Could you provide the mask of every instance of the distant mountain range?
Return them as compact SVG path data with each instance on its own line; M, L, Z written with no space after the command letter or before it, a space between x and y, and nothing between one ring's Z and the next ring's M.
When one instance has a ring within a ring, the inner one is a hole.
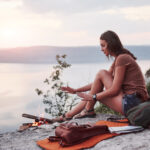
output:
M60 55L65 54L68 56L66 60L67 62L72 63L91 63L102 62L106 62L107 60L106 56L101 52L100 47L94 46L89 46L69 47L65 47L45 46L34 46L32 47L24 47L8 49L0 49L0 63L56 63L56 61L55 57L58 53ZM130 50L139 60L150 60L150 46L126 46L126 48Z

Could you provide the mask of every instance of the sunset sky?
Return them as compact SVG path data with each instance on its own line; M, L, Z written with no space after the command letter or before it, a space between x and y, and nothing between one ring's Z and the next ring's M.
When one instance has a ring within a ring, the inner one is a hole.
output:
M4 48L41 45L58 46L70 46L93 45L99 45L99 38L100 34L107 30L113 30L118 33L120 37L123 44L128 45L150 45L150 0L85 0L0 0L0 48Z

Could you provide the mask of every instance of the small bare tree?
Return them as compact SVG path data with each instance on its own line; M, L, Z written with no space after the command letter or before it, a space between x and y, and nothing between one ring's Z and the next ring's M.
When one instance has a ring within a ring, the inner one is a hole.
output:
M42 95L43 99L43 103L49 106L47 107L49 108L45 108L45 112L50 114L53 116L59 116L66 112L67 110L71 110L74 105L76 104L75 102L77 98L78 97L72 97L67 93L61 90L61 87L64 86L68 86L67 82L66 85L61 79L62 74L64 69L68 68L72 65L70 64L69 64L65 61L66 55L61 55L63 56L57 55L56 54L56 59L58 64L54 66L50 76L44 80L44 83L47 84L48 88L49 89L44 92L41 90L37 88L38 89L35 89L38 95Z

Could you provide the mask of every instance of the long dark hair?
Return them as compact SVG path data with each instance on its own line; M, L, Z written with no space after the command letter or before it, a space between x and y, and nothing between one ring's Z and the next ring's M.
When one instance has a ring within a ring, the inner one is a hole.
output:
M128 50L124 48L120 40L118 35L114 32L109 30L109 31L104 32L100 37L100 40L104 40L106 41L108 45L107 46L109 47L107 47L109 51L109 53L112 53L116 55L117 56L121 54L128 54L134 58L136 60L137 58Z

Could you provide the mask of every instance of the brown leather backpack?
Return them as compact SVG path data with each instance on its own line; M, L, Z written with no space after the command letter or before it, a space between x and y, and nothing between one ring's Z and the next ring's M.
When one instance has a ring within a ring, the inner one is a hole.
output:
M91 125L87 124L79 125L76 123L65 123L61 124L56 128L55 133L56 136L50 136L48 139L51 141L59 141L60 145L63 146L70 146L76 144L77 144L84 141L93 136L94 136L102 134L109 133L108 127L105 125Z

